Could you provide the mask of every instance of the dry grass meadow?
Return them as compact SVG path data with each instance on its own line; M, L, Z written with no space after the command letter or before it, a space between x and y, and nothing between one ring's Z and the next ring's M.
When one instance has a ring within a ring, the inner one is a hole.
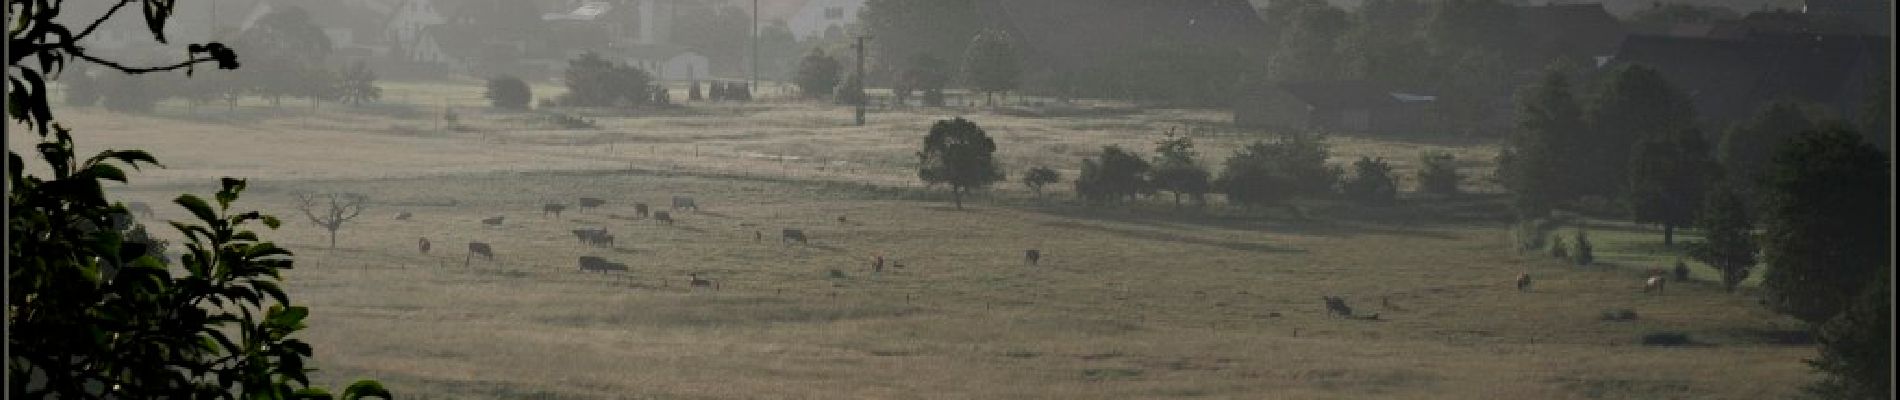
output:
M60 116L87 149L144 147L168 166L139 173L113 196L158 205L160 220L187 217L167 201L180 192L210 193L220 175L251 178L253 188L239 204L285 217L287 225L266 236L297 250L301 262L286 276L294 299L315 309L306 338L316 346L321 383L376 377L406 398L542 399L857 398L1035 399L1058 398L1758 399L1787 397L1812 377L1802 362L1814 347L1778 341L1795 324L1766 312L1750 298L1698 283L1673 285L1662 295L1640 293L1641 269L1665 265L1673 257L1650 228L1602 222L1591 228L1607 266L1580 268L1510 252L1501 201L1486 181L1494 148L1482 142L1331 138L1337 163L1374 155L1392 160L1408 180L1421 149L1455 152L1477 194L1454 199L1420 198L1379 210L1312 203L1310 219L1246 214L1217 204L1205 212L1174 211L1165 203L1095 209L1032 197L1013 177L1028 166L1050 165L1073 177L1081 156L1110 143L1147 151L1170 128L1194 132L1203 155L1219 160L1255 135L1224 128L1225 112L1172 110L1078 117L1015 117L974 110L878 111L864 128L851 126L848 108L802 103L703 105L640 116L598 116L599 130L557 130L479 107L476 84L391 84L393 94L427 106L284 108L165 105L152 117L67 108ZM929 123L961 113L989 130L1013 179L957 209L916 182L909 163ZM367 193L373 208L343 229L336 248L292 206L297 191ZM634 201L665 208L673 195L693 195L704 210L677 212L675 226L630 218ZM592 255L628 264L631 272L605 275L577 272L576 257ZM1377 322L1327 317L1321 295L1340 295ZM1680 347L1641 346L1640 336L1657 331L1686 332L1699 343ZM617 236L613 249L582 246L568 230L601 227ZM539 204L605 198L602 208L543 217ZM442 103L453 106L468 130L442 131L433 119ZM468 241L493 243L498 259L464 264ZM1601 322L1600 311L1628 308L1641 314L1635 321ZM777 242L781 228L805 228L808 246ZM685 287L690 272L719 282L717 291ZM1521 271L1536 277L1531 292L1515 291L1511 280ZM869 260L876 253L904 267L872 272ZM1022 251L1043 252L1041 266L1024 266ZM430 255L417 252L418 236L435 243ZM499 228L478 221L505 215ZM1068 199L1066 182L1050 197Z

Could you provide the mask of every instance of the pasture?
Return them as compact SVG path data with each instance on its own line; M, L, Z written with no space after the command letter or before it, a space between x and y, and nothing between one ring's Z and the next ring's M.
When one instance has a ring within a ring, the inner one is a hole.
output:
M456 110L466 129L433 129L429 105L370 113L328 104L319 110L212 107L188 117L172 107L147 117L68 108L59 115L78 135L82 151L136 147L152 151L168 168L140 172L113 196L152 204L158 220L187 217L168 200L179 192L210 193L218 176L250 177L253 187L238 204L283 217L286 226L265 236L296 251L301 261L286 277L293 299L314 309L305 338L315 346L319 381L329 384L372 376L409 398L1444 398L1775 398L1792 394L1811 377L1801 360L1815 354L1812 345L1784 343L1798 325L1707 282L1672 284L1664 295L1642 293L1642 269L1667 266L1673 255L1650 228L1598 221L1590 228L1604 266L1576 267L1510 251L1503 204L1488 179L1494 147L1481 141L1330 138L1336 164L1371 156L1392 160L1408 190L1419 150L1445 150L1457 155L1471 195L1453 199L1416 198L1386 209L1306 203L1312 218L1243 213L1218 204L1203 213L1174 210L1161 198L1140 206L1089 208L1071 204L1068 180L1038 200L1016 181L1021 170L1044 164L1072 179L1081 158L1110 143L1147 153L1168 128L1195 132L1199 153L1213 165L1256 136L1223 128L1224 112L1167 110L1075 117L1013 117L976 110L880 111L856 128L845 107L796 103L705 105L635 117L592 115L600 130L562 130L536 124L531 114L487 111L464 99ZM913 154L930 122L961 114L994 136L1011 180L953 210L945 196L916 184ZM336 247L292 206L296 191L365 193L370 209L341 229ZM1375 321L1329 317L1321 296L1339 296ZM603 199L605 205L544 216L541 206L584 197ZM1643 347L1643 334L1686 332L1694 346ZM584 255L628 265L627 272L582 273L576 263ZM579 242L572 230L599 228L615 236L608 248ZM636 201L673 214L671 225L633 216ZM496 258L467 260L467 242L490 243ZM692 196L701 210L671 210L672 196ZM1603 321L1601 312L1634 309L1634 321ZM782 243L782 229L802 229L809 243ZM689 286L690 274L718 283L716 290ZM1513 284L1522 271L1536 280L1524 293ZM870 268L876 254L891 263L879 273ZM417 252L418 237L434 242L430 254ZM1023 253L1039 250L1038 266L1025 265ZM471 88L428 89L466 97Z

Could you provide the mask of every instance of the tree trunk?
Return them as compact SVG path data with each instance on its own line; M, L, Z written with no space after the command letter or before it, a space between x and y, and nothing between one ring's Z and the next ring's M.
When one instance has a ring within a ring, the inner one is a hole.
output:
M953 199L956 209L960 210L962 209L961 202L962 193L960 189L956 186L952 186Z
M1663 243L1665 247L1673 247L1673 235L1675 227L1674 223L1663 223L1663 230L1664 234Z
M334 249L336 245L336 237L337 231L334 229L329 230L330 248Z

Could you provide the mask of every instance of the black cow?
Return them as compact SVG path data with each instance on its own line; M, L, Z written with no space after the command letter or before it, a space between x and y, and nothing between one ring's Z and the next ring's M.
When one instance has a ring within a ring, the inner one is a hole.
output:
M465 259L465 267L470 265L473 256L478 255L483 256L486 260L493 261L494 259L494 255L489 244L478 242L470 242L468 245L469 256Z
M792 241L796 241L802 244L808 244L808 239L802 229L792 229L788 228L783 230L782 231L782 236L781 241L784 243L788 243Z
M554 217L559 218L561 212L565 210L567 206L562 204L550 203L543 206L544 217L552 214Z
M674 196L672 199L672 209L690 209L695 211L699 210L694 199L690 197L680 196Z
M1040 257L1040 251L1035 249L1025 250L1025 262L1028 264L1033 266L1038 264Z
M636 215L641 218L649 217L649 206L645 203L636 203L635 205Z
M605 200L594 198L583 197L578 199L578 204L581 211L591 208L595 208L605 204Z
M504 216L498 216L490 218L484 219L481 221L484 225L493 226L500 226L503 222Z
M418 237L418 248L421 254L428 254L432 246L430 241L426 238Z
M604 273L612 271L627 271L628 269L625 264L609 262L602 258L590 256L581 256L579 259L579 269L583 272L599 272Z
M674 223L674 220L670 216L669 212L662 211L658 211L653 213L653 218L657 221L670 225Z

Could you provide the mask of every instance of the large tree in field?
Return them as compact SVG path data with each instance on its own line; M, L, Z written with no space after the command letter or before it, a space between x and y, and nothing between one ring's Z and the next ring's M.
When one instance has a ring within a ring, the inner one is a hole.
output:
M1762 284L1767 303L1776 310L1817 325L1846 309L1855 292L1879 270L1892 268L1889 256L1892 244L1890 231L1889 162L1885 155L1864 141L1862 136L1843 126L1833 125L1801 133L1778 148L1764 183L1763 249L1767 267Z
M800 62L793 82L798 85L802 96L809 98L822 98L832 94L833 90L839 83L842 66L837 60L825 54L822 49L813 48Z
M1567 78L1561 71L1550 70L1539 83L1526 89L1517 97L1516 128L1506 138L1498 159L1498 174L1504 187L1512 191L1514 207L1522 218L1546 217L1555 205L1570 198L1575 192L1569 189L1569 174L1579 166L1573 152L1584 134L1585 126Z
M957 209L961 209L961 197L972 189L985 187L1004 178L1003 172L992 157L997 147L993 140L973 122L960 118L935 122L924 140L922 150L917 153L919 160L918 177L928 184L945 184L950 186Z
M1017 87L1021 68L1013 40L1007 32L1000 30L986 30L973 37L964 55L963 72L964 79L968 87L987 94L987 104L994 106L994 98L997 93L1002 93L1007 97L1007 92Z
M1214 184L1217 190L1226 194L1229 201L1249 207L1282 204L1288 199L1303 196L1319 197L1330 194L1343 171L1328 166L1329 150L1322 139L1315 135L1301 134L1290 134L1271 141L1257 141L1238 150L1226 160L1219 178Z
M67 26L56 18L68 5L63 0L9 1L7 90L8 118L30 136L9 134L8 140L36 140L34 159L45 163L42 167L23 168L27 158L9 148L7 175L7 398L331 398L327 392L309 384L311 346L294 336L305 327L308 308L293 305L281 284L281 271L292 267L292 254L261 238L251 230L258 222L275 229L279 222L271 216L232 208L245 186L244 180L225 178L211 200L186 193L172 202L190 213L191 219L170 222L184 238L185 254L174 265L153 249L158 246L124 205L107 199L105 182L127 182L129 167L158 166L155 157L140 150L109 150L83 157L76 151L73 131L56 123L47 87L68 66L83 62L131 75L186 70L169 78L189 77L197 65L213 63L220 69L238 69L236 54L218 42L186 45L182 61L147 68L104 58L84 45L94 29ZM86 26L95 26L120 12L142 11L146 27L160 43L173 9L173 1L131 0L118 2ZM343 398L390 397L376 382L362 380L343 392Z
M1693 223L1696 210L1702 205L1702 197L1707 188L1707 182L1719 174L1715 163L1710 157L1709 147L1700 132L1690 127L1638 140L1632 151L1629 169L1628 201L1632 217L1639 223L1654 223L1663 226L1663 245L1673 245L1675 228Z
M1812 129L1815 124L1801 104L1791 101L1779 101L1764 107L1748 120L1739 123L1727 130L1718 144L1716 156L1729 180L1742 195L1745 203L1752 209L1761 195L1758 189L1777 146L1786 142L1800 132Z
M240 73L249 92L270 99L274 107L280 105L282 97L299 97L309 93L308 80L332 51L332 43L321 27L315 24L306 10L294 5L289 5L272 11L262 16L249 28L239 33L233 48L247 55L247 65Z
M1596 90L1586 110L1585 119L1591 127L1591 135L1576 148L1567 150L1581 155L1585 161L1576 164L1574 184L1585 194L1617 199L1628 191L1631 152L1638 141L1647 137L1661 137L1694 127L1694 112L1687 96L1678 90L1653 69L1639 65L1623 65L1611 70Z
M1741 196L1728 184L1717 184L1706 196L1697 220L1697 227L1703 230L1703 240L1691 247L1690 254L1696 259L1712 266L1720 273L1724 288L1732 293L1740 283L1748 277L1758 260L1759 249L1755 236L1753 220L1748 213Z

